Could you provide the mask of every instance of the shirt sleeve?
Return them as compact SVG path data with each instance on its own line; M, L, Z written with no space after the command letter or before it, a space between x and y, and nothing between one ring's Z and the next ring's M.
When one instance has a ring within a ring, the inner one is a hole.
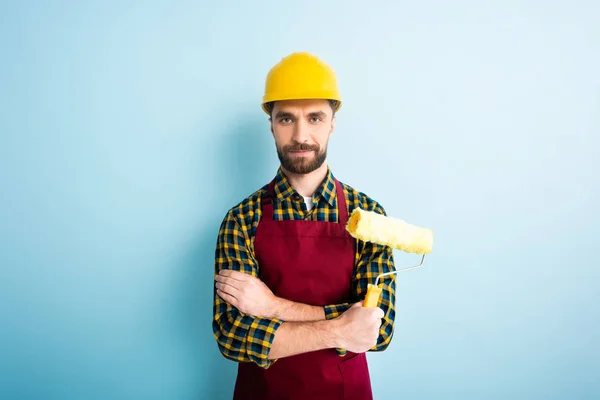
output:
M352 294L349 303L324 306L326 319L332 319L337 317L348 309L352 303L364 300L369 282L373 284L377 276L383 273L395 271L395 266L391 247L358 240L355 271L352 284ZM395 275L380 278L379 286L383 288L378 306L384 311L384 315L377 343L370 351L382 351L387 348L393 336L395 316ZM372 203L370 207L365 208L386 216L385 210L378 204ZM348 352L344 349L337 349L339 355L343 356Z
M284 321L276 319L268 319L244 314L218 296L216 292L216 287L213 287L214 295L212 332L224 357L237 362L253 362L263 368L268 368L276 361L268 359L275 332ZM230 269L257 276L257 262L251 249L249 239L230 211L224 219L219 230L215 254L215 276L223 269Z

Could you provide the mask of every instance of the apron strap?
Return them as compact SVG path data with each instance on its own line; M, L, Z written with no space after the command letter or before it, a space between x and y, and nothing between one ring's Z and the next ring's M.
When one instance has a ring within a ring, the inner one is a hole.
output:
M336 185L337 200L338 214L338 220L340 225L346 226L348 219L348 212L344 193L343 188L341 184L338 180L334 178Z
M273 203L275 198L274 187L274 179L269 184L267 188L267 192L265 196L263 196L262 201L262 211L263 215L262 218L269 221L273 221Z
M335 178L337 200L338 216L338 223L346 227L348 220L348 212L343 188L340 182ZM267 187L267 193L262 199L262 207L263 219L271 221L273 220L273 203L275 198L274 187L274 180L272 180Z

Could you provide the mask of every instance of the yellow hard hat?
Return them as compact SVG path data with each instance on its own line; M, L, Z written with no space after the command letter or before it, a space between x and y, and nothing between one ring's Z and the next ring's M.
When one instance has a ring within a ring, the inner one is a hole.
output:
M314 55L304 52L295 52L285 57L269 71L266 80L262 106L264 111L269 114L266 104L274 101L300 99L324 99L337 101L336 112L341 106L341 98L338 89L336 77L332 68Z

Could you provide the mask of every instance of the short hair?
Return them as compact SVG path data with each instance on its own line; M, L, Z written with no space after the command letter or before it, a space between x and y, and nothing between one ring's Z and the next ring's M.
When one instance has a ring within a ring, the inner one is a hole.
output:
M333 117L335 115L335 111L338 106L339 102L338 100L333 100L329 99L328 101L331 107L333 112L332 115ZM269 112L269 113L272 117L272 113L274 106L275 101L271 101L273 102L269 102L265 103L265 107Z

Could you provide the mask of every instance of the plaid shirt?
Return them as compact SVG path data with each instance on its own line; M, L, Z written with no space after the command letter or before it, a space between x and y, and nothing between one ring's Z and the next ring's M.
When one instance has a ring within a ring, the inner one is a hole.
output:
M268 368L275 361L267 359L275 332L284 320L262 318L244 314L219 297L214 289L213 332L221 352L226 358L239 362L253 362L264 368ZM266 185L228 211L222 222L218 236L215 255L215 276L222 269L236 270L258 277L259 266L254 253L254 240L256 229L261 218L261 198L266 192ZM274 204L273 220L305 220L338 222L336 190L334 178L330 170L322 184L315 193L312 199L314 206L309 212L303 199L292 187L280 168L275 178L275 193L277 200ZM347 303L324 306L326 319L335 318L348 309L352 303L363 300L366 293L368 283L373 283L379 274L395 270L392 251L390 247L357 240L355 259L355 270L352 282L352 294ZM385 313L377 343L370 351L383 351L389 344L393 335L395 314L395 281L393 276L381 280L383 290L379 306ZM344 193L349 213L357 207L385 215L385 211L378 203L347 185L342 183ZM339 356L345 355L347 350L337 349Z

